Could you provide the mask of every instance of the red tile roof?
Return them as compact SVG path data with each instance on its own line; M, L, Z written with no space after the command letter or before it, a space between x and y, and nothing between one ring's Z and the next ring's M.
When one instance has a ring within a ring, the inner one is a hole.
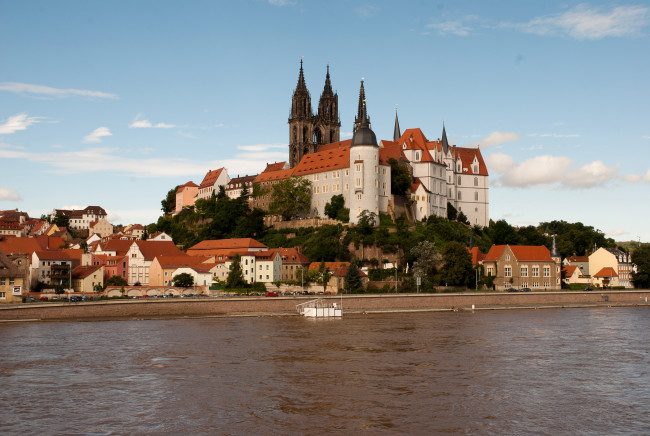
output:
M264 171L276 171L284 169L287 165L286 161L282 162L278 162L271 164L267 164L267 165Z
M615 270L611 267L604 267L597 273L592 277L601 277L605 278L618 277L618 275Z
M575 273L576 269L579 269L578 266L574 265L565 265L562 269L565 274L566 277L570 277Z
M41 246L38 243L34 238L1 237L0 240L0 251L1 251L8 255L11 254L26 254L30 256L36 251L42 250Z
M185 253L178 249L172 241L164 241L139 240L135 241L130 241L131 244L136 243L145 260L152 260L158 256L183 256Z
M208 257L183 255L181 256L155 256L162 269L167 269L184 267L196 265L203 262L208 259Z
M213 186L220 175L223 169L224 168L220 168L220 169L208 171L202 182L199 187L201 189L211 186Z
M281 170L265 171L259 174L253 182L257 183L268 181L275 181L287 179L291 177L294 169L287 169L285 170Z
M230 238L232 239L206 240L202 241L188 249L188 255L190 250L196 251L201 250L228 249L232 250L235 249L261 248L268 249L267 246L251 238Z
M302 253L299 249L294 247L295 248L280 248L280 254L282 258L284 264L290 264L295 263L302 264L306 264L310 263L308 257Z
M487 168L481 154L480 149L476 148L477 149L470 148L454 147L453 150L454 155L456 158L461 160L462 170L462 174L468 174L473 175L475 174L487 176L488 174ZM472 170L474 169L472 164L476 156L478 164L478 172L476 173Z
M483 261L486 256L486 255L482 253L478 247L474 247L471 249L467 248L472 257L472 264L477 266L479 262Z
M93 265L91 266L78 266L72 270L71 274L73 279L84 279L88 277L92 274L99 270L102 266Z
M546 246L521 246L515 245L511 246L507 245L493 245L483 260L485 262L495 262L501 258L507 246L509 247L517 261L522 262L540 261L541 262L553 262L553 260L550 256L550 252Z
M179 192L187 188L192 187L199 187L194 182L190 181L178 187L177 192Z
M350 264L349 262L325 262L325 268L329 270L330 271L335 271L342 266L347 268ZM319 270L320 268L321 262L312 262L309 266L309 270Z
M580 263L587 263L590 261L589 260L588 256L570 256L572 257L568 257L567 259L569 262Z

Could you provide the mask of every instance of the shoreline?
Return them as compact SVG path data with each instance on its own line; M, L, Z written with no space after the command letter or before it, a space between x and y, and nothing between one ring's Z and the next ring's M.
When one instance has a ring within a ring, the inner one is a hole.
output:
M614 307L649 306L650 290L630 290L623 291L583 292L579 291L514 293L407 294L387 294L324 296L266 297L242 297L176 300L109 300L75 303L34 303L0 306L0 322L79 321L198 318L221 317L298 316L295 305L318 298L341 303L345 314L415 313L424 312L465 312L481 310L529 310L561 308Z

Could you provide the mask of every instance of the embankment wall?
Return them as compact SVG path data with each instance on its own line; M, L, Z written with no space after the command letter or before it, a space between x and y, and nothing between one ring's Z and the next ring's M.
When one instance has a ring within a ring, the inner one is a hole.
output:
M130 318L183 317L203 316L296 314L296 304L312 300L314 296L299 297L277 297L271 298L259 297L146 300L117 300L77 303L33 303L0 307L0 321L25 320L98 319ZM647 305L650 298L650 290L638 291L572 292L515 293L428 294L366 295L330 296L320 297L342 303L344 311L370 312L381 311L401 311L447 309L470 309L473 304L477 309L486 308L504 308L591 305Z

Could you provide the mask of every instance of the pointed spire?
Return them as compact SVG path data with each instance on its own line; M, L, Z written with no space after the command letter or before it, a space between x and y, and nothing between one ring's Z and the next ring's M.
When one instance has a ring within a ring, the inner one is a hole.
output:
M359 93L358 112L357 116L355 118L354 130L358 129L360 125L363 118L363 114L366 97L365 96L364 82L364 78L361 79L361 84ZM370 125L370 121L368 117L368 125Z
M393 141L396 142L398 141L401 136L399 124L398 119L397 109L397 105L396 104L395 113L395 121L394 132Z
M303 60L301 57L300 64L300 68L298 82L295 93L299 90L303 91L301 90L307 91L307 89L304 77L303 64Z
M331 96L333 95L333 91L331 85L329 69L329 63L328 61L327 68L326 79L323 92L321 98L323 98L323 96Z
M366 111L366 103L365 99L360 100L360 109L358 118L355 121L355 129L352 140L351 146L362 145L373 145L378 147L376 136L372 130L370 125L370 121ZM362 79L361 84L360 97L362 94L365 98L365 94L363 87L363 81Z
M443 123L442 140L442 145L443 153L446 155L448 151L449 147L449 146L445 129L444 121Z

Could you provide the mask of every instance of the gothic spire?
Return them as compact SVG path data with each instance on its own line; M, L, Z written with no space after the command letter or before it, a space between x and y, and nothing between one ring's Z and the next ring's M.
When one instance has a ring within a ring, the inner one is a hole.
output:
M334 95L331 85L329 69L329 62L327 65L327 70L325 83L323 91L321 98L325 96L329 97Z
M311 100L310 95L305 82L303 67L303 61L301 58L300 65L300 69L298 81L296 88L293 94L291 114L291 118L304 118L312 116Z
M448 151L449 147L449 146L445 129L444 122L443 124L442 141L442 145L443 153L446 155Z
M371 145L378 146L375 133L371 129L369 118L367 115L366 103L365 98L360 101L361 106L360 108L359 125L355 123L356 127L353 136L351 146L364 145ZM362 79L360 94L365 97L365 93L363 89L363 81Z
M399 124L398 120L397 107L396 108L395 121L394 132L393 141L396 142L398 141L401 136Z
M355 119L355 124L354 128L355 132L359 127L364 118L365 104L366 99L365 97L364 80L362 77L361 84L359 94L358 113ZM370 121L368 117L367 122L370 127Z
M295 93L296 92L301 91L308 91L306 85L304 77L303 66L303 61L301 58L300 64L300 68L298 82Z

